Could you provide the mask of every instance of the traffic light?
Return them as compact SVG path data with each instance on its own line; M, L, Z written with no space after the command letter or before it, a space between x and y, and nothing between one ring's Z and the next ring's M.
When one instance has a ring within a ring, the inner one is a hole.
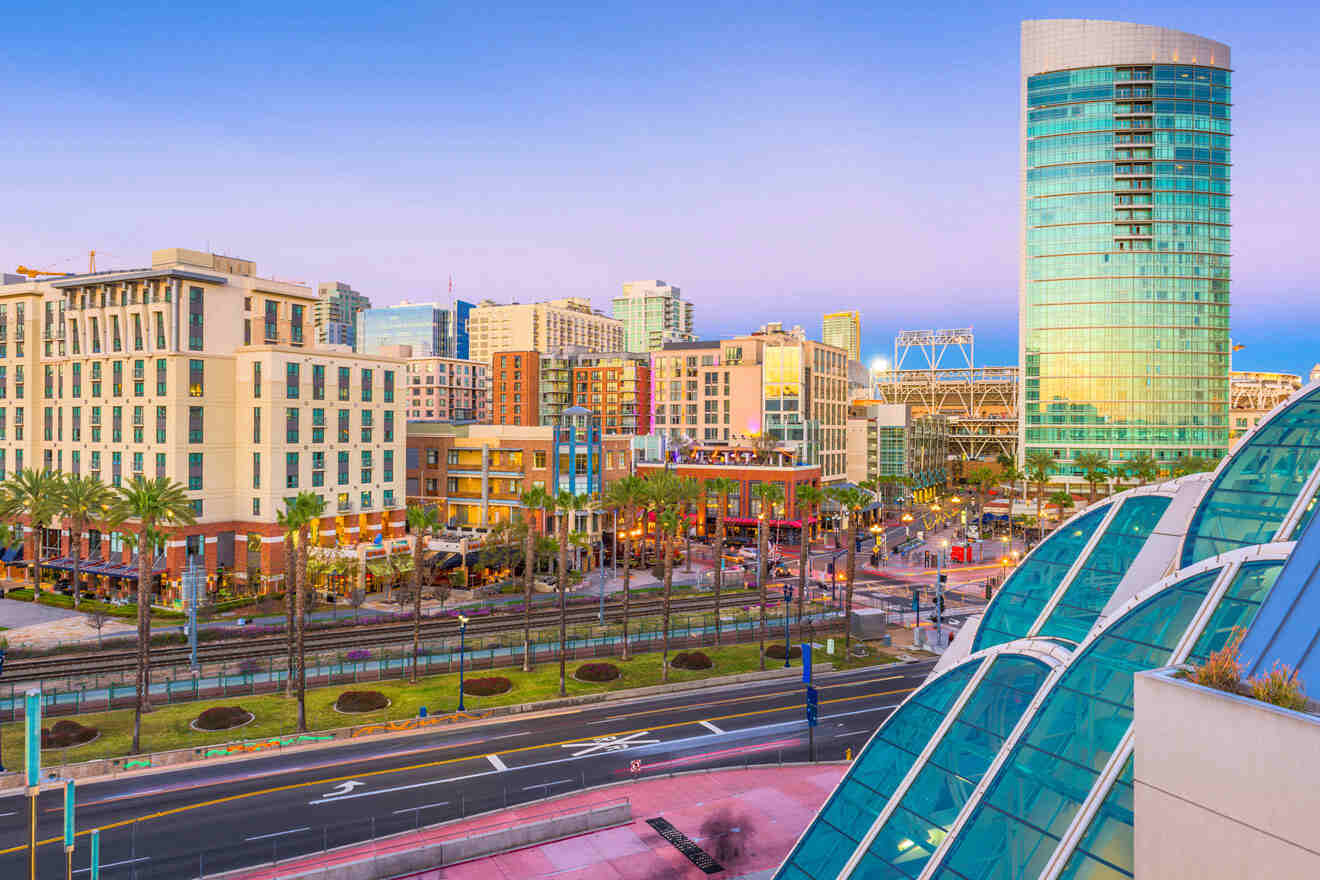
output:
M941 586L947 583L948 578L948 574L944 572L940 572L938 576L938 581Z

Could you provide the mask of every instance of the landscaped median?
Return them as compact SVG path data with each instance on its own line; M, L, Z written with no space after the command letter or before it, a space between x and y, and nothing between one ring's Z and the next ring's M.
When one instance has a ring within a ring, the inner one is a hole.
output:
M239 733L246 743L264 738L290 739L295 728L297 701L280 695L230 696L221 699L163 706L142 717L142 744L144 752L155 753L233 743ZM417 718L424 706L431 718L456 711L458 696L458 674L425 677L416 685L398 681L384 681L309 690L306 697L308 727L311 731L341 729L351 725L370 725L386 732L404 720ZM43 765L50 766L126 757L131 746L133 717L131 709L72 716L79 724L100 731L95 740L43 755ZM488 697L465 695L465 708L470 714L501 706L519 706L558 698L559 667L557 662L540 663L530 674L511 668L499 671L513 684L508 690ZM620 675L611 681L589 682L574 677L576 668L603 658L568 663L567 693L571 698L663 684L660 654L646 653L625 662L603 657L619 668ZM739 644L702 650L712 661L710 668L698 670L671 668L669 679L672 684L759 671L758 644ZM192 724L206 709L223 706L240 708L254 717L239 730L204 731ZM341 692L366 688L379 692L388 703L378 711L348 714L334 707ZM3 724L4 763L8 768L22 765L23 739L22 722ZM849 664L894 662L894 657L874 651L866 658ZM782 669L782 661L769 660L767 670ZM125 761L122 770L145 766L136 761ZM833 659L820 655L817 664Z

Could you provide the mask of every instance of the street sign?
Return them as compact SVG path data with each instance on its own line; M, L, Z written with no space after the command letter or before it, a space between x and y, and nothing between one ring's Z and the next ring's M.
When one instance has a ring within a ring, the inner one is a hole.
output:
M73 779L67 779L64 786L64 819L63 836L65 849L70 850L74 849L75 835L75 784Z
M812 686L808 686L806 690L806 711L808 723L812 727L817 726L818 720L818 690Z
M40 784L41 710L41 690L33 689L26 692L25 699L25 764L27 787L34 788Z
M804 683L810 684L812 679L812 664L811 653L812 647L810 643L804 643L801 645L802 657L802 679Z

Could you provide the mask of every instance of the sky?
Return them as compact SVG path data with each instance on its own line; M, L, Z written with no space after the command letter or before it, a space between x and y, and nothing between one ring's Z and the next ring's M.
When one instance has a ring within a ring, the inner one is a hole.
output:
M378 303L445 298L450 276L458 297L522 302L557 296L588 296L602 310L626 280L662 278L695 302L699 336L746 332L771 319L819 333L820 313L855 308L862 313L864 358L891 354L897 330L973 326L981 364L1016 362L1018 37L1022 18L1101 16L1181 29L1231 44L1234 66L1233 327L1237 368L1306 371L1320 358L1320 262L1313 258L1320 201L1315 159L1320 130L1320 3L1003 3L745 3L589 4L415 3L17 3L0 0L5 28L0 77L6 150L0 152L0 263L79 271L94 247L100 268L146 265L154 248L187 247L254 259L260 274L311 283L343 279Z

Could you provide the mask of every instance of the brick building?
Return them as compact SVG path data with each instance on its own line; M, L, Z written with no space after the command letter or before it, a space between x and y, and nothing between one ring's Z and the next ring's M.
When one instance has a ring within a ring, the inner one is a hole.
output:
M495 352L492 356L491 367L491 399L489 420L492 424L531 427L540 425L539 397L540 393L540 353L535 350Z

